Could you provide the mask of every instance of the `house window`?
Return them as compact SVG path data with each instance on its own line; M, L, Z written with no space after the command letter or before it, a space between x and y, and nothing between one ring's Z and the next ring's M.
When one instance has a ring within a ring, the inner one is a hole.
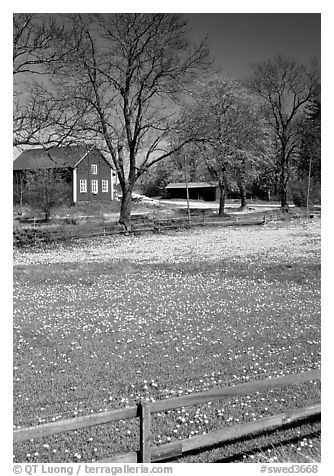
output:
M108 192L108 180L102 180L102 192Z
M98 180L92 180L91 185L92 188L91 189L93 194L97 194L98 192Z
M80 193L87 193L87 180L80 180Z
M95 164L91 164L91 173L95 175L97 174L97 165Z

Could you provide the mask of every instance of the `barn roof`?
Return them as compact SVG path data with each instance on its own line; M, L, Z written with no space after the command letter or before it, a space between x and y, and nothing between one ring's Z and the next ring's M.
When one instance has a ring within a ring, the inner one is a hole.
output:
M81 146L52 147L47 149L39 148L26 150L15 159L13 163L13 170L32 170L56 168L75 168L78 163L87 155L91 157L98 156L103 158L111 168L110 164L97 148L86 145Z
M215 188L217 185L213 183L203 182L189 182L188 184L188 188ZM186 183L182 183L184 182L180 183L171 183L168 185L167 185L166 189L181 189L186 188Z

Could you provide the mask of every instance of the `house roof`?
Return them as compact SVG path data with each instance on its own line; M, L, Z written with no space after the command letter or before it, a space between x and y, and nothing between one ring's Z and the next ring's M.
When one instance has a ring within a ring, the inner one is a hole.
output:
M76 146L54 147L47 149L40 148L36 149L30 149L25 151L16 158L13 163L13 170L32 170L56 168L75 168L80 161L87 155L91 157L98 156L103 158L111 168L111 165L97 148L87 145L83 145L81 146Z
M188 184L188 188L215 188L217 185L213 183L203 182L191 182L189 183ZM186 183L169 183L171 184L167 185L166 189L181 189L186 188Z

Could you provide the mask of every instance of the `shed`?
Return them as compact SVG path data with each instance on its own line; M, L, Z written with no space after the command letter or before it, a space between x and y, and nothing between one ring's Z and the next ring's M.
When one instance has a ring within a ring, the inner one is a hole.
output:
M69 172L69 184L73 203L81 201L110 201L114 199L115 180L116 176L110 163L96 147L91 145L82 145L80 146L52 147L47 149L42 148L30 149L25 151L17 157L13 163L14 179L21 174L21 176L28 171L32 171L52 169Z
M201 199L207 201L215 201L217 197L217 184L213 183L205 182L189 182L188 185L189 199ZM187 196L187 187L186 183L170 183L166 188L168 198L174 198L185 199Z

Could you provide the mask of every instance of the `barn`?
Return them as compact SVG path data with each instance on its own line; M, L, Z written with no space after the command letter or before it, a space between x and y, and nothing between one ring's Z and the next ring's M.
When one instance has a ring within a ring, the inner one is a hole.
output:
M113 200L115 196L115 183L116 175L110 163L95 146L83 145L79 146L53 147L46 149L42 148L30 149L25 151L17 157L13 163L14 177L14 187L24 187L24 181L22 178L26 172L52 169L64 172L70 187L72 200L73 203L89 201L89 202L100 201L108 202Z
M207 201L215 201L217 198L217 186L215 183L201 182L189 182L188 185L189 199L199 199ZM186 183L171 183L166 186L167 198L174 198L185 199L187 196L187 187Z

